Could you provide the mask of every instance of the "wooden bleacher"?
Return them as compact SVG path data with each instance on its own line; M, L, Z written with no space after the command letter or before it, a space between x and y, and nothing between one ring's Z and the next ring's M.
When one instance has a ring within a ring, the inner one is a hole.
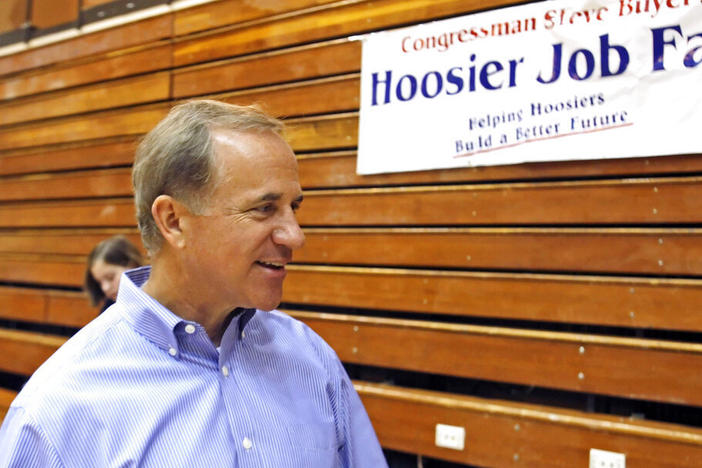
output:
M284 290L284 310L313 326L347 363L385 449L476 466L586 466L590 447L626 453L628 466L699 466L702 456L702 409L700 366L702 362L702 246L701 155L529 164L365 176L355 174L360 76L360 43L349 36L509 5L515 1L288 0L261 9L244 2L222 0L182 9L0 57L0 357L0 375L27 377L68 337L60 327L81 327L97 314L80 290L87 253L97 242L118 232L137 242L129 169L137 141L179 101L202 96L239 104L257 103L287 121L286 136L298 156L305 201L298 217L308 240L290 267ZM462 452L435 446L434 433L437 422L466 428L466 447ZM0 388L0 419L19 388ZM537 397L514 397L522 387L544 391ZM100 8L104 1L83 1L84 10Z
M591 447L626 453L626 466L667 466L694 467L699 465L702 431L668 424L660 424L573 411L560 410L545 406L484 399L375 384L357 383L356 386L373 421L377 433L385 446L405 451L421 453L441 459L481 466L588 466L588 454ZM463 453L449 449L436 447L432 442L436 423L447 423L466 428L466 439L470 444Z

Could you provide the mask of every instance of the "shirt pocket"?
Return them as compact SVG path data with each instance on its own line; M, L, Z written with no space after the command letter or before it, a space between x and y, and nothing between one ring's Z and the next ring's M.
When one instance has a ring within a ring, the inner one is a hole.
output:
M296 449L295 451L303 456L308 457L306 461L314 461L313 466L323 466L334 467L339 466L338 461L338 449L335 428L329 425L312 423L310 424L294 424L287 427L288 435L291 445Z

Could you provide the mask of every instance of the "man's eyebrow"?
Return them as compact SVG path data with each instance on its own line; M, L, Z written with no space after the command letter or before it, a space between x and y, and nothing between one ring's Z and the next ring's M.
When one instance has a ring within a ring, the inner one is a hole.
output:
M257 201L276 201L283 197L281 193L267 193L259 198Z
M267 193L257 199L258 202L269 201L277 201L281 199L283 195L283 194L279 193L275 193L271 192L272 193ZM299 203L301 203L303 199L304 198L302 194L296 198L292 201Z

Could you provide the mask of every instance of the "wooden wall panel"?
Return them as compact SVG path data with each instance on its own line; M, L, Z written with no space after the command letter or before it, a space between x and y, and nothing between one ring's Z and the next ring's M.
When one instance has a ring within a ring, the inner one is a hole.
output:
M92 83L100 82L125 77L131 75L159 70L170 67L171 61L171 45L158 43L144 47L139 47L120 53L110 53L100 58L84 62L62 67L58 65L47 69L42 69L31 74L12 77L0 81L0 100L5 100Z
M325 149L341 149L357 145L357 118L355 113L346 113L344 114L333 114L325 116L305 117L287 120L285 136L293 150L302 152L309 151L317 151Z
M11 287L0 287L0 317L22 321L51 323L64 326L81 327L97 316L97 310L89 305L87 294L61 291L55 291L47 290L39 291L35 289Z
M12 287L0 287L0 318L31 322L48 323L66 326L81 327L97 316L98 311L90 305L86 294L84 293Z
M46 318L46 300L34 290L27 288L5 287L0 287L0 317L4 319L10 319L33 322L43 322Z
M291 312L293 316L306 322L331 345L345 362L431 373L564 389L576 391L683 404L702 405L698 389L702 383L702 375L696 371L702 363L702 344L689 344L559 333L528 331L498 327L481 327L418 321L355 317L347 315Z
M305 201L299 215L308 244L294 256L283 292L286 308L334 312L290 312L314 325L358 375L457 392L440 394L413 388L357 383L384 447L477 466L585 466L590 446L627 453L627 466L646 466L646 449L654 450L661 466L694 466L702 445L702 431L693 420L702 410L699 389L702 271L700 179L702 154L586 161L569 161L361 176L355 173L359 103L361 43L350 36L513 4L514 0L469 1L451 0L298 0L263 2L221 0L172 12L0 57L0 319L0 370L21 375L29 374L65 338L7 328L58 330L85 325L97 313L80 290L86 255L99 240L120 233L140 245L131 193L130 169L137 140L163 117L173 104L203 96L238 104L256 104L287 121L286 137L298 156ZM445 450L434 445L434 423L465 425L469 441L464 451ZM578 401L612 412L641 412L644 418L685 421L678 425L556 408ZM486 396L492 388L514 401L483 400L473 395L475 378ZM83 0L84 11L105 5L104 0Z
M350 304L358 308L503 319L512 319L628 327L638 327L702 331L702 319L697 306L702 298L702 284L699 280L532 274L468 272L289 265L287 278L283 292L283 301L287 303L344 307Z
M56 229L47 231L43 229L31 230L8 230L0 231L0 252L9 253L76 255L87 256L94 246L103 240L115 235L122 235L141 249L140 236L135 226L134 228L101 229Z
M47 147L33 148L16 151L0 152L0 175L10 175L103 167L121 166L130 165L133 161L136 146L135 137L118 138L107 141L79 142L71 144L59 144Z
M27 21L27 0L5 0L0 3L0 34L18 29Z
M331 229L309 228L305 230L306 245L294 254L296 262L398 266L449 267L468 269L546 271L639 273L702 276L702 232L697 229L636 229L478 228L419 228Z
M575 175L579 172L577 167L571 165L552 168L547 174L541 174L530 165L498 166L490 168L476 168L374 176L355 176L355 151L338 151L336 152L298 155L302 188L312 188L336 186L406 184L492 180L499 179L537 179L545 175L562 177ZM6 152L0 153L0 174L16 174L46 171L131 164L136 145L132 137L113 143L91 142ZM603 168L598 161L581 163L580 169L586 169L594 175L656 174L677 170L695 173L702 169L702 157L676 157L672 156L633 161L629 159L619 161L610 168ZM299 125L289 124L288 136L300 151L309 145L309 126L301 122ZM342 121L338 127L343 132L337 136L326 134L329 147L348 145L355 122L351 119ZM244 102L237 97L223 95L218 98L228 101ZM325 129L324 123L311 128ZM248 102L258 102L249 97ZM651 169L644 170L644 166Z
M14 101L5 105L0 104L0 126L29 121L36 121L42 119L123 107L133 105L165 100L170 97L170 76L168 72L144 75L136 78L114 81L65 92L46 95Z
M503 181L607 176L648 175L699 173L702 169L702 155L690 155L659 157L614 159L520 164L400 173L372 175L356 175L356 152L352 150L322 153L298 155L301 183L305 188L324 187L370 186L483 181Z
M343 73L356 72L360 69L360 42L342 39L327 42L249 56L241 58L176 70L173 77L173 96L179 98L194 95L199 95L244 88Z
M574 323L596 325L702 331L702 319L693 304L700 299L701 286L698 280L664 280L640 278L590 277L555 275L419 271L415 270L371 269L290 265L283 296L284 303L343 307L352 302L355 307L399 312L432 313L457 316ZM0 279L5 281L26 282L31 279L39 283L79 287L82 283L83 257L43 256L0 254L4 264L0 272ZM664 315L659 313L661 309L671 310ZM317 288L311 291L308 284L315 284Z
M35 283L59 286L67 286L80 287L83 283L85 268L85 262L83 257L51 256L0 254L0 281L8 283Z
M21 52L16 54L0 57L0 75L9 74L57 63L61 61L67 61L92 55L144 44L162 39L170 36L172 23L170 16L158 16L140 22L128 24L117 28L100 31L80 37Z
M243 2L236 0L226 0L176 12L174 20L174 35L179 36L210 29L250 22L275 15L285 14L292 11L337 2L339 0L292 0L269 2Z
M109 3L115 0L82 0L81 4L81 8L84 10Z
M7 330L0 328L0 354L3 358L0 362L0 371L29 375L50 356L60 346L67 340L61 337L41 334L30 332Z
M0 204L0 228L19 227L46 227L89 226L103 227L112 226L122 226L131 227L136 225L133 199L120 199L110 198L72 202L50 202L34 203L30 202L7 205Z
M66 198L81 198L125 196L132 195L131 172L130 168L72 173L64 173L56 175L45 175L25 176L4 180L0 188L0 201Z
M9 409L11 403L14 399L16 395L16 392L9 390L0 388L0 421L2 421L6 414Z
M79 0L31 0L32 4L31 13L31 20L33 25L40 29L45 29L68 23L78 22Z
M543 272L575 272L624 273L632 275L649 274L663 274L683 276L702 276L702 234L699 229L650 229L508 228L411 228L335 229L303 228L306 238L305 246L292 255L296 263L398 267L457 268L467 271L473 270ZM115 234L123 234L139 246L140 238L135 228L112 229L15 230L0 232L0 252L12 252L87 255L91 248L101 240ZM128 174L123 174L125 188L128 181Z
M702 203L696 195L700 189L700 178L679 178L526 184L466 185L406 188L384 188L308 191L299 218L303 225L437 225L458 224L474 225L509 224L587 224L694 223L702 221Z
M652 180L591 183L576 183L565 185L540 184L515 187L452 186L411 189L366 189L338 191L310 191L306 193L305 205L298 217L302 226L347 225L443 225L451 223L472 225L513 223L518 224L571 224L584 222L600 224L621 223L699 222L702 211L701 203L695 195L700 189L698 178L675 180ZM23 226L3 217L3 213L19 209L32 209L30 204L17 208L12 206L0 207L0 226ZM55 205L59 210L72 210L79 214L82 205ZM113 218L124 226L127 219ZM37 205L39 209L54 205ZM57 226L74 225L68 222ZM30 225L40 225L37 220ZM688 203L679 203L682 198Z
M82 327L97 316L98 311L96 307L91 306L85 294L73 294L66 293L62 294L53 294L47 297L47 322L76 327Z
M168 112L170 105L152 105L117 111L100 112L89 116L80 116L49 121L41 124L32 124L0 131L0 151L5 150L47 145L57 145L94 139L142 135L155 126ZM348 113L314 117L307 117L289 120L285 134L292 148L297 151L310 151L322 149L350 147L357 144L357 120L355 114Z
M597 448L626 454L626 467L639 468L654 466L669 467L694 467L702 457L702 433L698 430L671 424L655 424L628 418L622 418L523 404L517 405L506 401L463 397L444 393L413 390L356 381L355 385L372 420L382 444L393 449L479 466L522 466L557 467L588 466L589 448ZM461 451L437 447L434 443L435 426L439 423L464 427L466 432L466 449Z
M347 36L377 29L389 28L415 21L423 21L482 8L495 7L511 3L506 0L492 0L485 2L458 0L421 0L410 2L399 0L384 0L371 2L357 1L349 2L337 2L330 4L328 8L315 10L303 14L286 16L281 18L273 17L273 21L258 23L248 27L236 28L222 32L185 39L177 43L174 52L175 65L179 66L250 53L263 50L268 50L335 37Z
M357 91L360 85L359 78L355 74L328 78L287 85L278 85L252 91L244 91L227 94L215 95L217 99L237 105L257 105L269 113L278 117L285 117L309 114L317 114L325 112L340 112L354 110L358 107L358 95Z
M144 134L166 115L170 107L169 105L134 108L121 111L110 111L98 113L88 117L84 116L53 120L45 123L33 124L4 130L0 130L0 150L5 149L29 147L82 141L86 140Z

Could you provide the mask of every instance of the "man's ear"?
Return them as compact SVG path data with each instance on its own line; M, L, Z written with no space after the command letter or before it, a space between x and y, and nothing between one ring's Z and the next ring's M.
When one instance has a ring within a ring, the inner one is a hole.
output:
M162 235L166 242L175 248L181 248L185 246L185 236L182 228L183 218L189 211L181 202L168 195L159 195L154 201L151 208L152 215Z

